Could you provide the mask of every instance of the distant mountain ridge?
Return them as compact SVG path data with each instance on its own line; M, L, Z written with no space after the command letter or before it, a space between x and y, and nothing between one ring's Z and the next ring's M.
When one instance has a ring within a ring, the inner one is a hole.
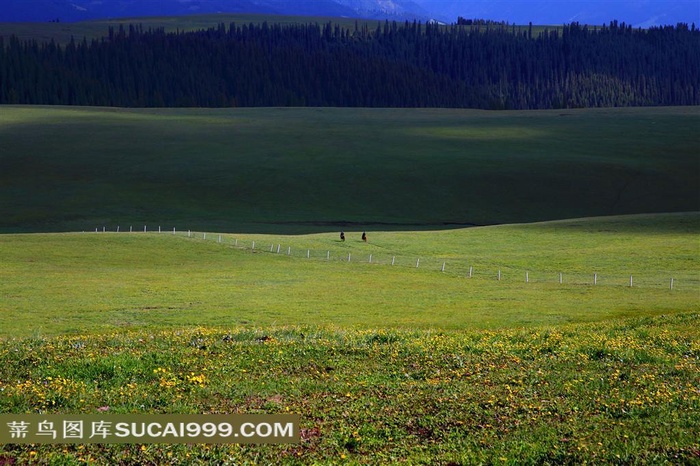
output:
M42 22L58 20L64 22L70 22L94 19L154 16L174 16L211 13L255 13L281 15L325 16L424 21L432 19L448 23L455 23L459 15L468 18L480 18L519 24L563 24L575 21L585 24L603 25L615 19L637 27L646 27L671 24L682 22L700 26L700 2L696 0L623 0L611 1L569 0L389 0L4 0L0 12L0 22Z
M354 10L355 12L363 17L376 17L380 18L387 17L396 17L404 19L432 19L430 13L415 2L410 0L334 0L338 3Z

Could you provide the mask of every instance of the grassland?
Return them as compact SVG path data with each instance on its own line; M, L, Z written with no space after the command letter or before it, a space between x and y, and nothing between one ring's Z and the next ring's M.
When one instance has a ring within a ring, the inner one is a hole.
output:
M200 109L138 110L81 108L2 107L0 114L0 232L77 231L131 224L151 224L205 231L273 233L307 233L352 228L382 230L430 229L625 214L700 210L697 188L700 170L696 149L700 144L700 111L696 108L609 109L525 112L494 112L459 110L343 109Z
M7 341L0 346L0 411L16 413L42 412L55 413L300 413L302 442L288 446L194 445L0 445L0 460L14 464L398 464L695 464L700 458L700 375L699 316L696 312L667 316L608 320L604 323L556 325L522 330L477 331L379 330L321 330L313 326L267 329L152 331Z
M259 327L316 323L344 328L429 328L452 329L521 327L699 310L700 279L698 241L700 214L671 214L562 221L520 226L511 225L432 232L369 232L369 243L362 243L359 232L346 231L348 241L341 243L335 233L290 236L268 235L221 235L210 234L205 241L201 232L188 239L186 233L96 233L0 235L1 336L34 336L147 327L154 328L193 326ZM676 278L674 290L669 289L669 278ZM634 287L629 289L629 276L634 275ZM593 286L593 274L598 273L598 284ZM557 281L561 271L565 283ZM471 266L474 276L467 278Z
M580 110L561 112L491 112L432 110L301 109L153 110L7 107L0 108L0 232L0 249L0 413L300 413L303 441L292 446L188 445L0 445L0 464L258 464L262 463L435 464L690 464L700 462L700 267L699 161L698 108ZM590 218L467 228L463 226L573 218Z

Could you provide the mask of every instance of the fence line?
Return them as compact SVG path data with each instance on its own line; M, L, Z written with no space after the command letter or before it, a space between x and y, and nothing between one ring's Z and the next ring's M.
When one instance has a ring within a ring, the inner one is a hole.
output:
M369 253L363 258L357 257L358 251L333 251L326 249L320 251L287 245L286 250L281 243L270 242L269 251L254 240L247 243L230 235L225 236L185 230L163 231L160 225L157 229L149 230L145 224L142 232L156 234L169 234L194 240L212 241L239 250L247 250L257 254L264 254L330 262L363 263L367 265L412 268L472 279L484 279L510 283L520 282L525 285L532 284L556 283L563 285L618 286L630 288L665 288L671 290L700 290L700 274L693 276L686 274L631 274L623 276L611 276L593 271L589 272L558 270L535 270L528 268L499 266L493 263L473 261L466 259L451 259L402 256L391 253L380 255L375 252ZM104 227L95 229L95 233L126 232L118 225L115 230L109 231ZM130 224L129 233L140 232Z

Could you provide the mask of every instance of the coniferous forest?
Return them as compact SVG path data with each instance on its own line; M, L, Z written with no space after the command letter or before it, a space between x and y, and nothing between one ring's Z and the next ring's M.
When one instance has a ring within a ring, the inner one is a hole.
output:
M146 30L140 25L110 29L105 38L74 40L64 46L52 42L21 42L15 37L0 37L0 104L45 104L141 107L329 106L350 107L457 107L491 109L534 109L621 106L700 105L700 30L683 25L638 30L615 21L603 27L582 26L576 23L534 34L532 28L441 26L431 24L379 22L374 29L365 25L347 29L331 23L281 26L276 24L231 24L200 31L168 33L160 29Z

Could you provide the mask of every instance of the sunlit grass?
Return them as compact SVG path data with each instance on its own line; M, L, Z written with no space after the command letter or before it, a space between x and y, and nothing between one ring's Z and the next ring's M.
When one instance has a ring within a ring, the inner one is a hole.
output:
M345 243L334 233L295 236L173 232L0 235L0 413L300 413L302 442L286 446L194 445L0 445L0 459L20 463L97 464L190 462L226 464L255 463L326 463L381 464L401 462L474 464L611 463L693 463L700 453L697 427L700 423L698 214L674 214L574 220L433 232L368 232L368 243L361 242L360 231L346 231ZM632 266L639 274L632 289L624 283ZM677 289L668 290L666 280L671 271L680 280ZM587 271L595 264L601 282L594 286ZM534 280L526 284L521 275L526 265ZM552 272L561 269L566 273L563 285ZM473 278L466 276L469 264L477 264Z
M368 232L369 242L361 242L359 231L346 231L346 242L340 242L337 233L292 236L209 233L205 241L203 233L101 233L0 235L1 336L49 335L147 327L304 325L313 322L353 328L436 328L451 329L520 327L699 310L698 214L593 219L432 232Z
M631 318L592 324L575 324L492 331L446 331L382 329L354 330L325 326L138 331L13 340L0 344L0 413L246 413L300 413L302 443L286 446L122 445L1 445L0 459L55 461L76 465L91 458L99 463L152 462L161 464L172 459L220 463L273 462L386 464L397 462L533 464L552 463L693 463L700 453L697 427L700 423L700 337L697 313L649 318Z

